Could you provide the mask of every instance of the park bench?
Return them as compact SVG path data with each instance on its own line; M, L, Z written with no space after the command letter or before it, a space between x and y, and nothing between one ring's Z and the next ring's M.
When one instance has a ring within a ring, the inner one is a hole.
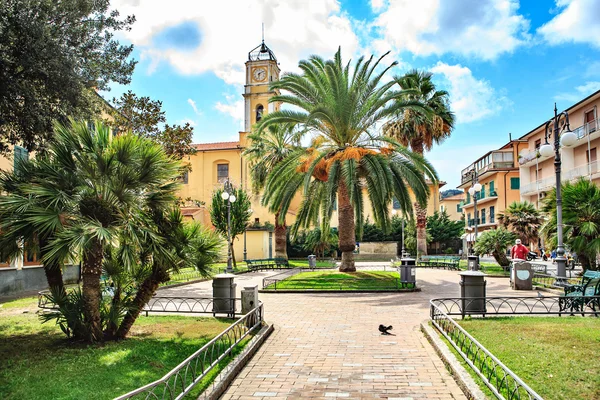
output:
M246 260L246 265L247 263L248 270L253 271L269 269L285 269L290 267L288 260L284 258L270 258L266 259L262 259Z
M600 271L594 271L588 270L583 275L579 284L566 285L564 288L564 294L559 301L560 311L583 312L586 306L590 307L595 312L600 310L600 299L594 296L600 296Z
M459 268L460 257L452 256L422 256L416 263L416 267L424 267L441 268L454 270L458 270Z

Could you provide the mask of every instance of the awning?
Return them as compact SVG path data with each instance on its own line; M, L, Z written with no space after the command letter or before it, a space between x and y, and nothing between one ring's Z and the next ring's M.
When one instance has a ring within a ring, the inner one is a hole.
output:
M473 233L466 233L461 236L461 239L465 239L467 242L471 242L474 241L475 236L473 231ZM480 238L482 233L483 232L478 232L477 234L477 238Z

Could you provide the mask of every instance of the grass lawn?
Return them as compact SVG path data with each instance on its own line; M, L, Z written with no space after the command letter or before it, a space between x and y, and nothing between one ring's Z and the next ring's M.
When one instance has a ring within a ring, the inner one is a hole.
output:
M335 271L316 271L314 272L303 272L276 283L277 290L303 290L307 289L314 290L346 290L350 291L357 290L395 290L400 286L398 272L370 271L347 273L343 273ZM273 285L266 289L275 289Z
M508 270L506 272L497 262L480 262L480 267L481 271L487 274L509 276L510 274ZM459 268L463 270L467 270L467 260L460 260L459 264Z
M545 399L576 399L587 400L600 399L600 318L559 317L508 317L502 318L468 319L459 322L464 328L539 394Z
M140 317L134 326L128 340L92 346L69 341L53 323L41 324L33 312L24 313L20 305L5 303L0 310L0 352L2 359L0 366L0 399L110 399L158 379L230 325L232 321L224 319L172 316L160 316ZM226 363L222 364L206 381L198 385L189 398L195 398ZM15 302L25 302L25 298Z

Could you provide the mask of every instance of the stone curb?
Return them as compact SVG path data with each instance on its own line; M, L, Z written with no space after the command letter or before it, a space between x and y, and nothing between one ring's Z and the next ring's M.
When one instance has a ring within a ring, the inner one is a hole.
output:
M415 288L413 289L387 290L327 290L306 289L296 290L290 290L286 289L282 290L278 290L262 289L258 290L259 293L271 293L294 294L301 294L305 293L316 294L321 293L330 294L335 293L339 294L344 293L405 293L420 292L422 288Z
M244 349L215 379L211 386L213 390L208 393L202 393L198 398L198 400L218 400L228 388L237 376L247 364L262 345L274 330L273 324L264 326Z
M435 330L427 323L430 321L425 321L421 323L421 330L442 360L460 388L468 399L479 400L485 400L488 398L481 390L467 370L463 367L455 356L444 342L440 338Z

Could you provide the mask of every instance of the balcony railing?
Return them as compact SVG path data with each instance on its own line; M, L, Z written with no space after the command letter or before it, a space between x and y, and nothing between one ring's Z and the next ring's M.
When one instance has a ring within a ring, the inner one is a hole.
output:
M470 204L472 200L473 197L476 197L478 201L486 198L486 197L490 198L499 196L495 190L491 191L490 192L488 188L487 196L485 190L482 189L480 192L478 192L467 201L465 199L464 205Z
M573 130L576 135L578 140L581 140L585 138L590 134L596 131L600 124L600 120L593 120ZM523 154L519 156L519 164L522 165L534 160L539 157L539 148L534 150Z
M512 151L495 151L488 154L461 171L461 184L468 182L471 178L471 171L474 170L477 172L477 177L490 170L512 168L514 167L514 159Z
M599 172L598 164L597 160L583 165L564 172L562 173L561 178L563 182L573 181L581 177L585 177ZM556 180L555 175L520 186L520 192L523 196L532 193L536 193L539 191L545 191L555 187Z

